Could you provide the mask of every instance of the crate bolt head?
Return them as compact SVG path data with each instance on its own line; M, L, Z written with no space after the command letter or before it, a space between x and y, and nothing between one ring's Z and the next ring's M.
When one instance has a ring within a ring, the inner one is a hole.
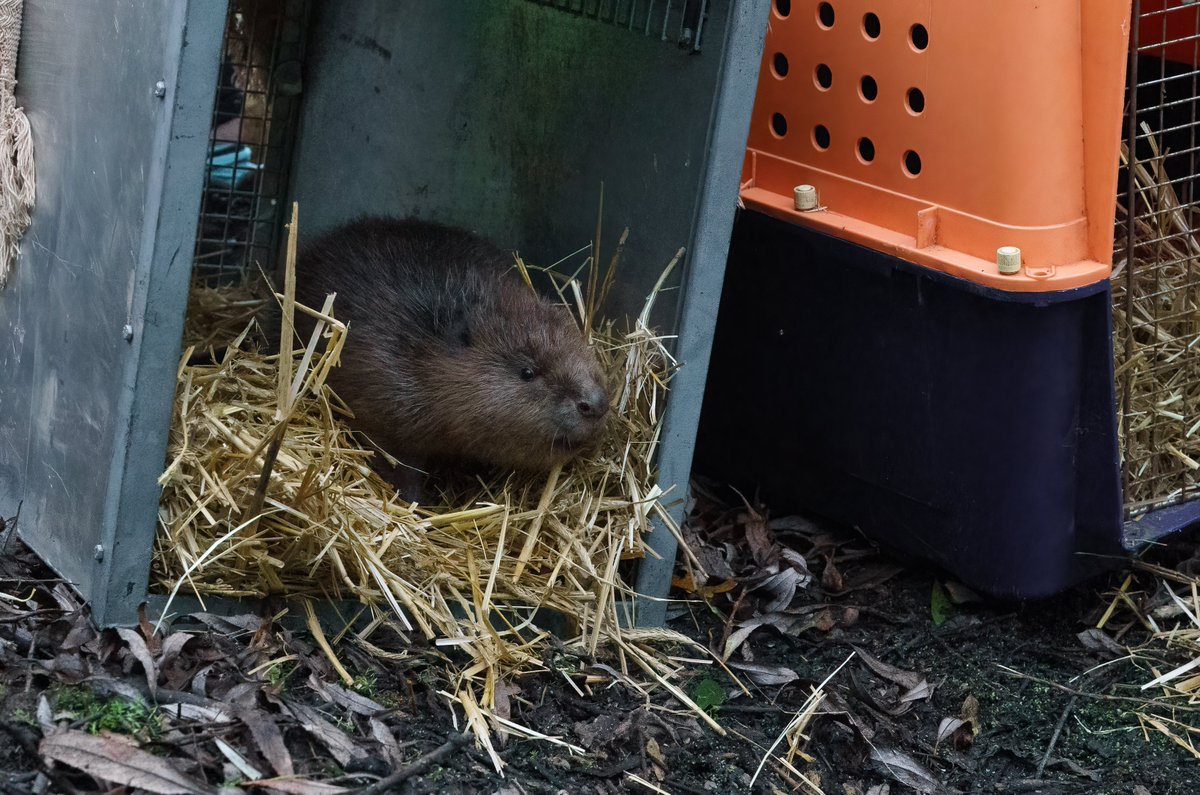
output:
M815 186L805 184L794 187L794 203L795 209L802 211L810 211L818 208L818 195Z
M166 84L164 80L160 80L155 83L154 92L155 97L160 98L164 98L166 94Z
M1021 267L1021 251L1018 247L1012 246L1002 246L997 249L996 256L996 262L999 273L1006 275L1010 275L1019 274Z

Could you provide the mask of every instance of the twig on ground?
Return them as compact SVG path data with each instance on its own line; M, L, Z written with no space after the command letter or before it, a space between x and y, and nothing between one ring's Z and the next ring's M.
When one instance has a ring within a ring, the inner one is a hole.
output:
M1060 736L1061 732L1068 717L1071 713L1078 698L1078 695L1071 695L1055 727L1047 748L1036 769L1036 777L1040 779Z
M436 749L418 758L413 764L392 773L369 786L360 790L360 795L378 795L392 791L392 787L422 773L430 767L470 741L471 735L464 733L453 735L444 743Z

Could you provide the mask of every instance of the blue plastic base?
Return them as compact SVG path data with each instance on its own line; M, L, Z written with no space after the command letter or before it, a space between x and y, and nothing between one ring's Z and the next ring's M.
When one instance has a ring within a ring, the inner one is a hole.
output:
M696 471L754 488L777 510L803 509L854 525L886 546L940 565L967 584L997 597L1034 598L1053 594L1102 569L1125 562L1111 343L1111 297L1106 283L1061 293L1033 295L998 292L931 271L850 243L744 211L735 226L698 443Z
M1200 500L1194 499L1190 501L1148 512L1125 523L1124 532L1124 543L1127 548L1135 550L1179 531L1190 528L1200 523Z

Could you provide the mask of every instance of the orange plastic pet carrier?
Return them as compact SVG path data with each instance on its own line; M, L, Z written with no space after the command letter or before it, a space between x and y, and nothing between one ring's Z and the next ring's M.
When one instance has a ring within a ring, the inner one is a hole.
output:
M1130 10L1130 0L834 0L817 2L774 0L743 176L742 200L746 207L835 235L958 277L1006 291L1041 292L1084 286L1107 278L1111 268L1123 81Z

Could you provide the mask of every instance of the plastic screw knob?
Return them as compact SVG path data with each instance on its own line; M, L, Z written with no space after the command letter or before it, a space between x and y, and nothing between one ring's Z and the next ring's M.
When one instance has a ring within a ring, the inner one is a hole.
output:
M815 186L805 184L794 187L794 203L795 209L802 211L809 211L817 209L818 205L818 195Z
M1019 248L1014 246L1003 246L997 249L996 256L996 262L999 273L1006 275L1010 275L1019 274L1021 267L1021 252Z

